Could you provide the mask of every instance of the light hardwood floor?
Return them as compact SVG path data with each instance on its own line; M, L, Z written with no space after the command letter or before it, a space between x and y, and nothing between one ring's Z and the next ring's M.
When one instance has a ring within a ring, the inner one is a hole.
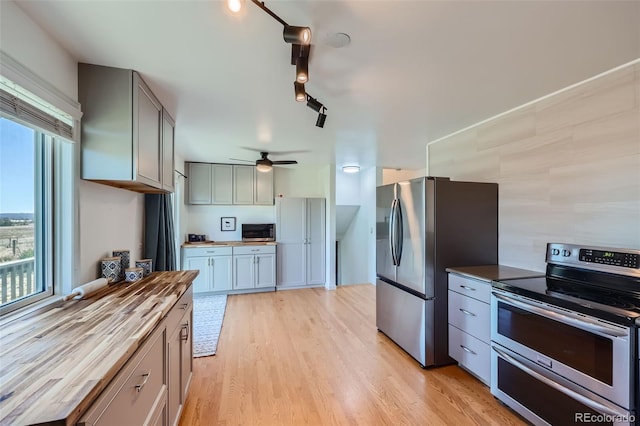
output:
M339 287L336 291L309 289L229 296L216 356L195 359L193 380L180 425L467 425L519 425L525 423L491 396L488 388L455 365L426 370L377 330L375 324L375 287L368 284Z

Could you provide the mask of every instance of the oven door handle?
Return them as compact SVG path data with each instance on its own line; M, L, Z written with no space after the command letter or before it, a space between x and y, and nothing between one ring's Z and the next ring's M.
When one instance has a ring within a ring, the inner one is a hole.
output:
M604 325L605 324L598 324L558 313L550 310L544 309L528 303L524 302L493 292L492 295L504 302L541 315L569 324L592 331L602 333L614 337L628 337L628 332Z
M625 411L620 411L592 400L586 396L576 392L561 385L528 367L513 357L492 345L491 347L496 353L499 356L541 382L594 410L600 413L620 417L624 417L629 415L629 413Z

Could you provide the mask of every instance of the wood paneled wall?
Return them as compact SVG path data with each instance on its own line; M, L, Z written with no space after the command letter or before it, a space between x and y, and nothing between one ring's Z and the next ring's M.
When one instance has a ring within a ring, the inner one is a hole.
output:
M502 264L543 271L546 242L563 242L640 249L640 60L630 64L517 109L428 145L429 174L433 176L448 176L456 180L499 182L499 259Z

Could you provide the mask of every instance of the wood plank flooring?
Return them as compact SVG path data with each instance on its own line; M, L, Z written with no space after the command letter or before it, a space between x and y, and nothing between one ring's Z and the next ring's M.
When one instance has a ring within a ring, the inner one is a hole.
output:
M215 425L519 425L524 423L490 395L489 389L467 373L455 366L426 370L375 328L375 287L368 284L339 287L335 292L319 288L229 296L216 356L195 359L193 380L181 420L180 426Z

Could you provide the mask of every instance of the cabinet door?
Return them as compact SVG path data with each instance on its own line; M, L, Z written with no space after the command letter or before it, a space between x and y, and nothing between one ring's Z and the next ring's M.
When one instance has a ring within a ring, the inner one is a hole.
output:
M245 166L233 165L233 204L248 205L252 205L254 201L254 166Z
M277 286L301 286L306 284L306 199L302 198L276 198L276 231L278 244L277 269Z
M275 254L259 254L255 256L255 261L256 265L255 270L256 271L255 286L256 288L261 287L275 287Z
M233 255L233 262L234 266L233 275L233 289L247 289L254 288L254 255Z
M212 171L211 164L203 163L188 163L188 175L187 184L188 188L187 195L187 204L212 204Z
M163 108L162 113L162 188L170 192L174 192L174 186L175 168L174 161L174 134L175 122Z
M212 291L211 284L211 278L210 274L211 270L211 257L185 257L183 270L198 270L200 272L193 282L193 289L194 293Z
M212 204L231 205L233 202L233 166L224 164L212 164L212 181L211 185L212 189Z
M325 199L321 198L310 198L306 200L307 211L306 230L307 234L306 243L306 281L308 285L317 285L325 283L325 219Z
M167 343L168 384L168 416L170 425L177 424L176 420L179 413L182 402L181 395L181 352L182 348L181 331L181 327L177 327L172 330L167 330L169 337Z
M212 266L212 290L217 291L232 290L232 256L214 256L210 258Z
M181 340L182 344L181 349L181 360L180 364L181 374L181 387L180 391L181 403L183 407L185 403L192 376L193 366L193 326L193 309L191 308L186 312L180 327L181 333Z
M136 180L161 188L161 158L162 154L161 149L160 126L162 119L162 107L150 90L138 75L134 72L134 88L137 92L134 104L135 111L134 122L134 143L137 143L137 167Z
M259 205L273 205L274 201L273 168L267 172L260 172L256 170L254 173L255 175L255 185L254 204Z

